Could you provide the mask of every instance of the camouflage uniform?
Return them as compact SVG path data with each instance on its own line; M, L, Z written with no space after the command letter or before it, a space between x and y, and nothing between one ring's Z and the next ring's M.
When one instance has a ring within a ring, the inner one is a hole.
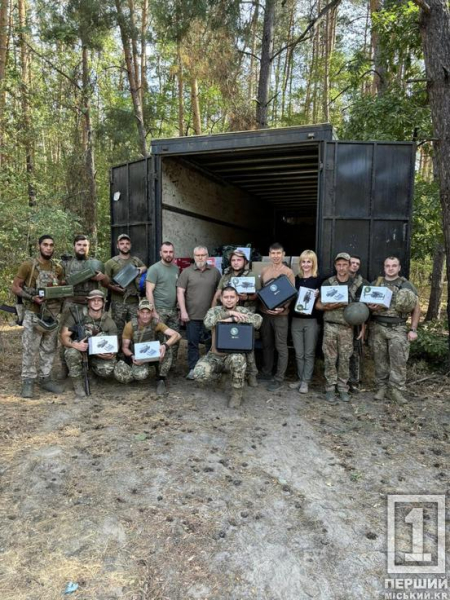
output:
M357 339L359 332L359 327L354 327L353 352L350 358L349 369L349 383L353 385L358 385L361 380L361 364L360 347L360 343ZM364 279L361 275L357 274L354 280L359 286L369 285L369 282Z
M203 357L198 361L194 369L194 379L201 381L216 380L223 371L231 371L232 383L232 387L236 389L241 389L244 387L247 364L247 355L243 353L236 353L222 354L217 352L215 342L215 327L218 322L228 317L228 312L222 305L208 310L204 320L205 327L212 330L212 349ZM254 313L250 309L243 307L237 307L233 310L247 315L247 322L252 323L255 329L259 329L262 324L262 316Z
M230 266L225 271L221 278L218 286L218 290L222 290L229 285L233 286L232 279L235 277L255 277L255 290L259 280L250 269L244 269L236 276ZM256 365L254 350L253 352L247 354L247 375L252 375L256 376L258 372ZM239 300L238 305L246 308L255 313L257 306L257 299L253 300Z
M95 336L110 335L117 335L117 327L107 313L103 314L100 320L95 320L88 315L88 310L85 306L80 315L82 324L87 338ZM82 368L83 359L82 352L73 348L64 348L64 356L69 372L70 378L80 378L83 374L83 366ZM93 372L100 377L107 378L112 376L117 362L116 358L105 360L95 355L88 356L89 368L92 368ZM70 328L73 324L74 319L70 316L66 320L65 326Z
M338 392L348 392L349 368L350 358L353 352L353 346L354 340L353 327L348 324L344 318L344 308L337 309L324 312L324 329L322 350L324 355L324 373L326 381L326 391L334 391L337 385ZM351 278L348 281L349 302L355 301L361 290L362 283ZM323 282L322 286L331 286L342 285L335 275Z
M57 319L61 311L62 300L52 300L46 301L40 306L24 298L24 313L22 343L23 347L22 362L22 379L36 379L38 375L41 379L50 377L57 348L58 336L58 330L43 333L37 330L35 326L42 310ZM61 285L63 274L61 266L54 260L50 260L50 270L44 270L37 259L31 259L31 262L27 261L30 272L24 283L24 289L33 296L37 294L37 289L51 285ZM39 353L39 374L36 368L36 353ZM22 270L26 263L21 266ZM21 272L19 269L19 277Z
M115 378L121 383L129 383L134 380L139 381L146 379L150 376L152 367L156 369L160 377L166 377L171 367L173 357L172 352L172 348L167 348L163 360L150 363L146 363L141 365L129 364L122 360L118 362L114 372ZM131 320L133 332L133 343L140 343L158 340L160 335L164 337L162 333L156 331L159 322L153 320L147 327L139 328L137 317Z
M401 276L395 282L387 281L381 276L371 285L387 287L392 291L392 296L390 307L374 313L370 331L372 348L375 366L375 378L378 389L395 388L403 392L406 388L406 367L409 355L409 349L408 332L406 324L408 314L399 313L395 308L395 299L399 289L406 288L412 290L417 296L417 292L413 285Z
M171 329L179 333L180 331L180 324L178 310L177 308L172 309L168 309L158 308L157 312L160 318L160 321L165 324ZM178 355L179 347L179 342L171 347L172 358L171 365L176 365ZM164 341L164 337L162 334L158 334L158 338L161 343Z
M111 315L118 328L118 335L121 336L126 322L128 322L132 319L137 317L137 313L140 294L138 281L134 279L127 287L123 295L111 290ZM137 257L131 257L125 260L116 255L105 263L105 272L111 280L128 264L132 264L138 268L145 266L143 262Z

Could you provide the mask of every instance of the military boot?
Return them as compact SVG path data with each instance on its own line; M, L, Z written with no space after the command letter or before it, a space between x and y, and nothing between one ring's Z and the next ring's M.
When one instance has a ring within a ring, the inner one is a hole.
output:
M161 379L161 380L158 381L156 388L156 394L159 396L163 396L166 392L166 388L165 381Z
M228 404L229 408L237 408L241 405L243 397L243 392L242 388L233 388L233 391Z
M63 393L64 389L63 387L54 381L52 381L50 377L41 377L39 380L39 387L44 390L55 394L59 394Z
M73 377L72 380L73 387L75 394L77 398L84 398L86 397L86 393L84 385L84 380L80 377Z
M380 401L384 400L386 392L386 389L384 388L380 388L376 393L374 396L374 399L378 401Z
M405 398L400 390L396 388L391 388L390 391L390 396L393 401L399 404L403 405L407 403L407 399Z
M258 383L256 375L252 374L249 374L247 380L249 388L250 387L258 387Z
M34 379L23 379L22 384L21 398L33 398L34 396Z
M60 369L58 370L57 377L58 380L63 381L63 380L67 379L69 373L67 365L66 364L64 360L62 363L61 361Z

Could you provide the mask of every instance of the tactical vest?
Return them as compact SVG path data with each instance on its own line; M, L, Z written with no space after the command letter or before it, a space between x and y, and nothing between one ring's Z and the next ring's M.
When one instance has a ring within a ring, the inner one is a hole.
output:
M396 319L401 319L406 322L408 315L403 313L398 312L395 308L396 297L398 293L403 286L407 279L403 277L399 277L397 283L393 283L385 280L385 278L381 276L376 281L374 285L378 287L386 287L392 291L392 297L389 309L383 309L379 314L375 314L374 318L376 322L377 317L385 318L384 317Z
M101 319L94 320L89 314L87 307L83 307L82 312L82 321L85 331L86 337L93 337L103 333L108 333L104 331L104 325L105 321L109 318L107 313L103 313Z
M158 320L154 319L146 326L140 329L138 325L138 320L135 316L131 319L133 334L133 342L138 343L154 341L156 340L156 327L158 324Z
M48 287L49 285L54 286L61 285L58 280L57 265L53 259L50 259L51 270L43 270L41 267L41 263L35 258L32 259L32 268L27 281L25 282L24 287L31 288L33 276L37 271L37 276L35 286L36 293L33 295L37 295L37 289ZM53 313L60 312L63 300L53 299L51 300L45 300L45 306ZM31 308L37 306L31 301L24 298L23 302L25 309L30 310Z
M345 307L341 307L341 308L330 311L324 311L324 321L334 323L345 325L348 327L351 327L346 321L344 317L344 311ZM348 289L349 303L356 301L356 295L359 288L362 284L362 278L361 283L357 280L353 279L350 279L351 283L348 285ZM342 285L337 278L337 276L332 276L326 281L327 285L333 286Z
M74 297L80 296L83 297L88 295L92 290L99 289L99 283L90 279L75 285L74 288ZM72 258L67 264L66 269L66 277L72 274L77 273L87 268L86 264L88 260L80 260L76 258Z

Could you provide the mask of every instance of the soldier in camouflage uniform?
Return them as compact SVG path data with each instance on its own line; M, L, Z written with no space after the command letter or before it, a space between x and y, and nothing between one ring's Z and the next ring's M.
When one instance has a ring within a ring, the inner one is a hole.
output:
M111 292L111 315L117 326L119 338L121 336L126 323L137 316L138 305L140 296L138 278L147 271L147 268L141 260L135 256L131 256L131 238L126 234L120 234L117 239L117 247L119 254L106 262L105 267L105 273L109 277L110 281L107 286ZM134 265L138 270L138 274L137 279L132 281L125 289L114 282L113 279L121 270L129 264Z
M361 379L361 365L360 346L361 340L358 339L359 333L359 328L355 327L354 332L353 352L350 361L350 370L349 387L351 392L359 392L359 386ZM370 283L359 273L361 266L361 258L355 255L351 255L349 272L351 277L353 277L355 283L358 287L368 285Z
M255 287L259 285L259 280L249 268L249 262L244 252L240 250L234 249L229 258L230 262L230 266L226 268L224 273L221 278L216 292L212 302L212 307L215 307L220 301L222 290L229 285L233 285L232 280L237 277L251 277L255 279ZM258 387L257 377L258 371L256 365L254 351L247 355L247 382L250 387ZM255 312L257 307L257 293L250 294L246 293L240 293L238 305L249 309L251 312Z
M123 332L122 349L124 356L129 360L131 365L122 360L118 362L115 371L115 378L122 383L129 383L134 380L139 381L149 378L152 367L156 367L158 372L158 382L156 391L158 395L163 395L166 389L165 382L172 363L172 349L179 341L181 337L177 331L171 329L154 317L154 312L148 299L142 299L139 304L137 316L126 324ZM158 341L160 335L169 338L160 345L160 351L159 362L146 362L136 359L134 353L134 344L139 343Z
M75 393L77 397L86 397L83 379L83 353L88 352L88 338L95 336L117 336L117 326L104 310L105 302L105 294L99 290L93 290L88 294L87 299L88 306L79 308L77 314L74 308L69 312L61 331L61 341L64 348L64 357L69 370L69 376L72 380ZM98 377L107 378L113 376L116 363L116 354L112 353L88 356L89 367ZM71 328L76 324L78 315L86 337L82 340L74 340Z
M353 352L353 327L348 324L344 318L344 310L347 305L342 303L329 303L323 304L319 299L316 303L317 309L325 311L324 318L324 332L323 341L324 365L326 384L326 400L331 403L335 403L337 399L335 394L336 388L342 401L348 402L350 398L348 393L349 365L350 358ZM325 280L321 286L329 286L346 285L348 289L349 302L353 302L358 300L363 287L352 279L349 274L350 258L349 253L338 253L335 259L334 264L337 274ZM363 339L365 332L365 326L363 324L358 338Z
M262 321L261 315L256 314L247 308L238 306L239 296L235 289L228 285L222 290L221 299L222 305L209 309L204 319L205 328L212 330L212 346L210 351L198 361L194 369L194 379L200 381L216 380L225 369L231 371L232 385L232 394L228 404L232 408L238 408L242 401L247 363L247 356L243 353L233 353L225 354L217 352L215 337L215 328L218 322L243 322L252 323L256 330L260 328Z
M56 285L61 285L63 280L63 268L53 259L54 249L54 241L52 236L44 235L39 238L39 256L27 260L21 265L12 285L12 292L17 296L22 298L25 310L23 322L23 330L22 343L23 347L22 362L22 398L34 398L34 385L38 375L40 388L54 393L62 393L62 388L52 381L50 376L57 348L57 319L61 310L61 300L45 300L37 294L39 288ZM41 322L46 319L53 320L52 324L48 326ZM36 369L36 358L39 354L39 370Z
M64 300L60 329L62 329L65 321L70 315L70 310L79 307L87 306L87 297L90 292L94 290L100 289L100 286L106 286L109 282L109 278L103 273L104 267L101 262L89 257L90 243L88 239L85 235L80 234L74 237L73 246L74 256L65 263L64 269L66 283L68 277L80 275L82 271L88 271L89 268L94 269L96 275L87 278L74 285L74 295ZM64 355L65 350L62 346L60 350L61 372L60 377L65 379L68 373Z
M150 267L147 272L146 281L146 297L150 304L151 309L155 318L163 323L176 332L180 332L180 324L179 315L177 307L177 293L176 286L179 274L179 268L174 263L174 246L171 241L166 241L161 245L160 252L160 261ZM175 367L177 360L179 348L179 341L172 348L172 366ZM160 333L159 338L162 343L164 336Z
M417 339L417 328L420 317L420 307L417 290L408 280L400 276L401 265L398 257L387 257L384 263L384 276L377 279L372 285L387 287L392 291L392 297L389 308L370 303L369 308L373 311L371 329L371 344L374 356L376 385L378 389L375 395L375 400L383 400L388 391L393 400L402 404L407 401L403 395L406 388L406 367L409 354L409 344ZM401 294L398 296L402 290L409 290L409 299L405 306L401 306ZM411 325L408 332L407 319L411 314ZM415 303L412 294L416 296Z

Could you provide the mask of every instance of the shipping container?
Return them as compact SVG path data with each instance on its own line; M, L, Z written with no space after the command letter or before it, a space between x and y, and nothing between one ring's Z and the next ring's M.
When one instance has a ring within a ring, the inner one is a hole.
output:
M380 274L385 256L396 255L401 259L404 275L408 275L409 265L415 150L415 143L378 141L358 142L336 140L331 124L153 140L149 157L113 167L110 176L112 253L115 254L115 240L120 233L129 233L135 253L149 266L158 260L161 241L168 240L174 243L177 257L192 256L193 247L202 244L210 249L227 244L250 244L264 255L273 241L283 243L288 256L297 256L305 249L314 249L318 254L322 273L332 273L335 253L345 251L362 257L362 274L371 280Z

